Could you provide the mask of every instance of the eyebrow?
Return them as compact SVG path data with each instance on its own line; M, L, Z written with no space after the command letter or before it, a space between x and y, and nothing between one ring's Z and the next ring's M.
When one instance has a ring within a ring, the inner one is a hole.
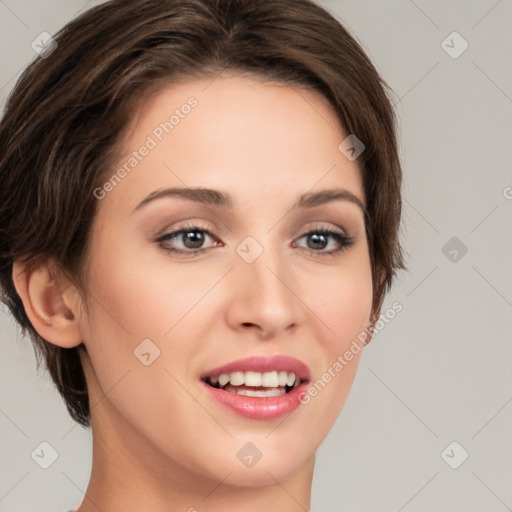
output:
M231 208L232 204L231 197L227 193L212 189L204 188L167 188L154 191L151 193L137 205L134 211L138 210L149 203L165 197L178 197L207 205ZM330 202L342 200L350 202L357 205L366 214L366 207L362 201L354 194L348 190L343 188L335 188L302 194L292 208L304 209L316 207Z

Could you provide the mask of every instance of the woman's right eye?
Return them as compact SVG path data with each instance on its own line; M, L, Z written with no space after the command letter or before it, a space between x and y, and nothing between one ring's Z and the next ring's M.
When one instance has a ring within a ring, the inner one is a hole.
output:
M203 252L210 248L210 247L203 247L206 238L216 239L215 238L212 233L208 230L199 226L192 225L190 226L186 226L174 231L168 233L158 238L157 241L163 249L169 252L174 253L191 255L195 255ZM182 242L182 247L176 247L176 243ZM218 245L216 242L212 247Z

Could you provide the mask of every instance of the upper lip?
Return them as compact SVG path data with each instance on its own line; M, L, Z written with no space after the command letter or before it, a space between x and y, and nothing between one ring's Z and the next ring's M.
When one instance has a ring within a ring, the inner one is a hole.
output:
M236 371L251 371L264 373L271 371L283 371L292 372L303 381L309 380L310 371L307 365L292 357L282 355L270 356L257 355L233 361L221 366L206 371L201 374L201 379L218 376L222 374L229 374Z

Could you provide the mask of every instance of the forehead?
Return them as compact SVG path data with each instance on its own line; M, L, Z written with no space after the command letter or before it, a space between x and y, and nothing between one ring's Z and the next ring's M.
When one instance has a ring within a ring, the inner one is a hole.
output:
M357 161L349 161L340 150L339 145L347 136L333 109L324 97L317 92L291 85L238 76L220 76L216 78L193 79L170 85L145 97L134 114L122 141L123 154L112 173L124 166L123 178L109 195L109 200L114 199L134 207L143 198L141 194L172 186L191 187L203 186L216 189L231 190L235 205L238 197L242 201L257 197L273 197L278 201L288 195L294 199L310 189L342 186L364 200L361 175Z

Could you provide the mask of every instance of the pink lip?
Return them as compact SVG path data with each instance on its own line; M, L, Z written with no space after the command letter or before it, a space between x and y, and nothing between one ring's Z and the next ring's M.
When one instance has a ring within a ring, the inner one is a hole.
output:
M300 397L301 393L306 392L309 383L304 382L289 392L279 396L269 397L253 397L245 396L215 388L202 381L201 385L205 388L206 392L219 403L236 413L247 418L262 420L274 420L291 413L301 405Z
M293 358L286 356L253 356L245 359L238 360L205 372L201 375L201 379L208 377L218 376L223 373L229 374L235 371L254 371L263 373L267 371L281 371L294 372L302 381L298 386L289 392L279 396L269 397L253 397L241 395L213 387L202 380L201 384L210 395L219 403L240 415L251 419L270 420L279 418L290 413L301 405L299 398L302 392L306 391L310 375L309 368L303 363Z
M294 358L287 356L277 355L279 356L253 356L231 362L227 364L207 371L201 374L201 379L208 377L218 376L223 373L228 374L237 371L252 371L264 373L270 371L281 371L294 372L302 381L309 380L309 368L302 362Z

